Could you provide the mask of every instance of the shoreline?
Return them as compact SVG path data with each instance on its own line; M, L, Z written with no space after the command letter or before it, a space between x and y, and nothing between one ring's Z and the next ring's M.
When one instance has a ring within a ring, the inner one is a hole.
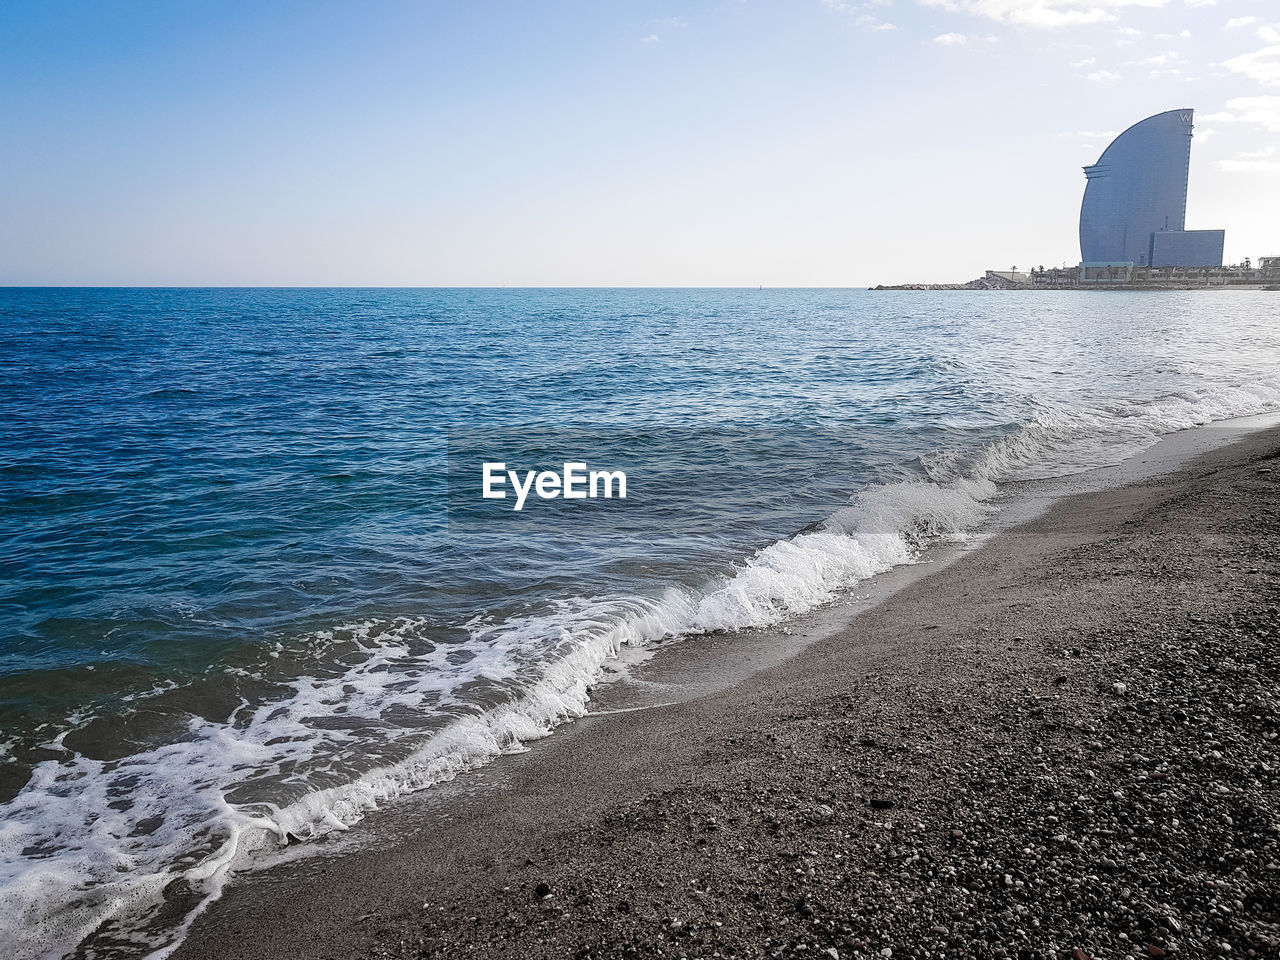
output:
M1280 945L1277 755L1277 473L1280 431L1273 427L1200 457L1175 473L1069 497L859 615L854 625L723 691L675 705L585 718L537 747L537 762L493 765L502 787L479 803L456 797L447 814L424 803L415 834L376 848L305 859L239 878L196 921L173 957L534 956L832 956L1062 956L1191 955L1265 955Z
M1094 283L1071 286L1041 286L974 287L965 284L943 283L910 283L893 285L881 285L865 288L870 292L1053 292L1061 291L1074 292L1164 292L1209 291L1271 292L1280 291L1280 284L1271 283L1207 284L1160 285L1142 284L1116 284Z

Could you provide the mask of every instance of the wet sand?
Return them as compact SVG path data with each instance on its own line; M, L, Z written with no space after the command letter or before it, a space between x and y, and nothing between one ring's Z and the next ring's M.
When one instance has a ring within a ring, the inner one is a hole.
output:
M1278 956L1280 948L1280 430L1270 429L1203 456L1176 472L1116 489L1077 495L910 586L792 659L713 695L669 707L591 718L544 742L525 762L509 763L497 794L432 818L396 845L279 868L238 882L198 920L175 958L520 957L975 957Z

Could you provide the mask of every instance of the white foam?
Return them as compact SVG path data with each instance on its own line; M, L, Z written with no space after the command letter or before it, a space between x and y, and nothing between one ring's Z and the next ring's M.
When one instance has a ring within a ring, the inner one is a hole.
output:
M1048 408L1004 438L985 447L972 470L972 475L1000 481L1060 476L1118 462L1154 444L1164 435L1218 421L1263 413L1280 407L1280 376L1269 376L1239 385L1225 385L1171 393L1150 401L1115 399L1100 400L1086 407Z
M159 904L166 884L183 877L208 897L216 896L227 876L289 839L313 839L351 826L393 797L442 782L549 733L558 725L583 714L605 663L627 645L643 645L666 637L769 626L827 603L853 584L914 559L931 541L963 539L989 515L997 481L1066 472L1117 461L1173 430L1280 407L1280 377L1251 384L1187 392L1144 403L1114 401L1083 409L1051 409L968 458L959 450L928 458L926 479L867 487L817 528L769 545L701 589L675 586L654 597L574 599L538 616L469 625L468 658L446 644L421 654L418 621L354 625L341 637L359 653L356 663L336 678L299 678L278 701L242 706L228 724L192 718L186 739L115 762L78 757L42 763L0 821L0 934L14 960L63 955L107 918L127 919L133 928ZM426 713L453 718L432 732L386 718ZM370 749L372 728L388 760L361 772L353 759ZM459 697L462 687L483 681L491 704L483 709ZM151 949L169 950L183 931L138 935ZM323 633L311 642L338 642Z

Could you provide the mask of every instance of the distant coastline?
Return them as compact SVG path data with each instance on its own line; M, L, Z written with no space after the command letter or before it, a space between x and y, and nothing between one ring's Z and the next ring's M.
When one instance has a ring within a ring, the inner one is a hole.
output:
M1129 265L1084 265L1083 277L1081 267L1039 268L1027 272L987 270L984 276L964 283L911 283L873 286L870 291L939 291L1124 290L1128 291L1175 290L1224 290L1280 291L1280 270L1274 258L1264 258L1256 269L1248 259L1242 265L1202 268L1148 268Z

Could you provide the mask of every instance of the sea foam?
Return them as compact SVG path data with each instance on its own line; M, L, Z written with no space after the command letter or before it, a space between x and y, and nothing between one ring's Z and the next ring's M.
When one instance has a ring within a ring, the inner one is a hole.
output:
M1145 403L1109 401L1081 409L1049 409L976 452L942 450L925 460L922 478L866 487L815 527L762 548L701 588L671 586L648 597L598 597L569 599L540 614L469 625L468 657L460 663L443 644L425 655L412 641L421 624L411 620L350 625L343 633L359 652L356 663L339 676L293 680L287 695L260 704L243 703L227 723L192 718L184 738L143 753L105 762L81 756L41 763L0 822L0 933L14 960L63 955L106 921L115 921L112 940L165 954L186 929L151 925L169 884L182 879L209 903L229 876L287 844L345 830L397 796L443 782L542 737L585 712L604 665L626 646L642 646L664 638L771 626L830 602L851 586L916 558L931 543L966 539L991 513L999 481L1054 475L1117 461L1172 431L1280 407L1280 377L1173 395ZM328 761L359 749L353 721L381 724L390 713L423 709L453 706L455 716L431 732L385 723L380 736L402 745L396 760L359 772ZM311 769L284 803L252 802L253 781ZM482 710L453 699L454 690L482 678L498 692Z

